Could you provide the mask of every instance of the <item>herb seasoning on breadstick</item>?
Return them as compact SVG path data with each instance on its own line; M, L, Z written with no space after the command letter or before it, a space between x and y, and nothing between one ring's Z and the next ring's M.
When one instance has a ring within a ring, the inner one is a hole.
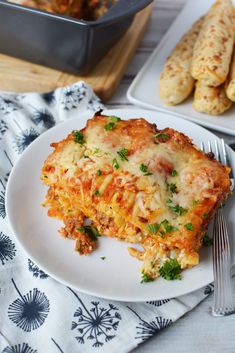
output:
M196 84L196 85L193 104L194 109L200 112L205 113L212 115L219 115L223 113L230 108L232 104L231 100L227 97L225 92L224 85L223 85L216 87L209 86L205 85L200 81L199 80Z
M203 22L203 18L200 18L192 27L181 39L167 59L160 77L159 86L159 95L166 105L175 105L181 102L187 98L192 91L194 86L194 80L190 73L190 69L193 52L193 48L200 30Z
M193 55L191 70L192 76L196 79L203 82L204 85L213 86L218 86L225 82L228 74L233 49L234 39L234 9L231 0L217 0L213 6L210 9L204 20L202 28L195 44Z
M225 87L226 87L226 94L228 98L234 102L235 102L235 45L234 47L234 52L230 68L229 76L228 76Z

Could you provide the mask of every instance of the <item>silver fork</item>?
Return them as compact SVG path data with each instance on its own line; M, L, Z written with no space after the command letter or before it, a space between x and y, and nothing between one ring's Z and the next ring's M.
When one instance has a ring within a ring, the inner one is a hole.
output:
M227 316L235 313L235 302L231 278L231 259L229 241L228 233L223 208L222 202L214 217L213 232L213 262L214 284L214 298L212 310L212 316ZM212 143L208 141L208 152L213 152L217 160L231 168L230 177L231 186L230 187L232 192L234 188L234 178L232 169L230 163L226 146L224 140L222 139L220 149L217 140L215 140L212 148ZM201 149L205 151L204 143L201 144Z

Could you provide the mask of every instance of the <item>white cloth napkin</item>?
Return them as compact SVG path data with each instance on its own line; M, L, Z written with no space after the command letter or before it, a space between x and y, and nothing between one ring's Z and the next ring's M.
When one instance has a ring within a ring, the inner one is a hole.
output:
M0 94L0 353L74 353L83 352L118 353L129 352L142 342L171 324L202 301L213 289L213 284L189 294L175 299L138 303L116 302L86 295L71 289L59 283L45 273L34 263L27 256L8 227L4 204L6 184L12 167L25 149L38 135L60 122L73 117L86 110L93 112L102 108L101 102L94 94L90 86L83 82L79 82L71 86L57 89L56 91L44 94L32 93L22 94L4 93Z

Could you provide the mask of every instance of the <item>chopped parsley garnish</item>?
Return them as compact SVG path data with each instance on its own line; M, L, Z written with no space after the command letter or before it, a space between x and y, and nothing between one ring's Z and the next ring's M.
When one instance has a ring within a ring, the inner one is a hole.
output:
M100 237L100 235L97 229L98 228L96 228L92 226L85 226L84 229L85 227L85 232L92 240L97 241L98 237Z
M161 223L165 229L166 232L169 232L174 231L179 229L175 227L171 225L170 225L169 221L166 219L165 220L161 222Z
M193 206L197 205L199 201L197 200L193 200L192 203Z
M202 244L205 246L209 246L213 244L213 239L208 236L209 235L204 235L204 237L202 239Z
M157 223L153 224L151 224L147 226L147 230L151 232L152 234L156 234L158 231L161 225Z
M174 177L178 174L176 170L172 170L171 175L173 177Z
M177 187L175 183L171 183L167 185L168 189L173 193L176 193L177 191Z
M84 158L91 158L87 155L83 155Z
M159 133L159 134L154 135L154 137L167 141L169 138L170 140L170 136L167 134L163 133Z
M168 198L167 197L166 203L172 203L173 202L172 199Z
M84 142L84 137L83 133L82 133L79 131L74 131L73 133L73 137L75 142L81 144L81 145L84 144L85 140Z
M140 168L140 169L144 174L144 176L152 175L153 174L148 171L148 166L142 163L139 168Z
M100 257L102 260L105 260L106 258L107 257L104 256Z
M109 122L111 123L106 123L108 124L104 125L104 129L107 131L114 129L115 125L115 123L113 122Z
M115 128L116 124L119 120L122 120L118 117L114 116L110 116L109 119L109 124L108 122L105 126L104 124L104 129L107 131L111 130Z
M141 164L140 166L140 170L144 173L145 173L149 170L148 169L147 165Z
M99 190L95 190L94 195L96 196L100 196L100 194Z
M128 161L127 154L128 156L128 149L124 148L122 148L118 151L117 152L117 153L122 161Z
M153 234L156 234L160 228L161 226L165 229L160 231L161 236L163 236L168 232L170 232L178 230L179 229L175 227L171 225L170 225L169 221L166 219L159 224L157 223L148 225L147 228L147 230Z
M109 119L111 122L115 123L121 120L121 118L119 117L114 116L110 116Z
M177 204L177 205L174 206L168 205L169 209L173 212L180 216L186 213L187 211L188 210L184 208Z
M98 153L102 151L98 148L95 148L93 152L93 154L97 154Z
M171 259L166 261L165 261L163 265L159 268L159 272L162 277L167 280L173 280L177 279L179 280L182 278L181 273L181 269L180 265L176 259Z
M82 225L81 227L77 227L76 230L82 233L85 233L85 229Z
M116 158L114 160L113 158L112 164L115 169L119 169L119 165Z
M209 215L208 213L204 213L203 216L204 219L206 219L210 216Z
M147 274L143 272L142 273L141 283L144 283L153 281L155 279L152 278Z
M98 237L100 237L100 235L97 229L98 228L96 228L92 226L80 226L82 227L77 227L76 230L80 232L88 235L91 240L96 241L97 241Z
M193 224L192 223L188 223L183 226L188 230L193 231L194 227L193 229Z
M100 176L101 176L102 173L100 169L97 171L97 175Z

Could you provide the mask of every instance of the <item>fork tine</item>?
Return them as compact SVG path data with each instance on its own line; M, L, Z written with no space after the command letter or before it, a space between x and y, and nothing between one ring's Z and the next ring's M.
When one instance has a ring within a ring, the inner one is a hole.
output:
M218 144L217 140L215 140L215 157L221 164L222 162L222 160Z
M200 147L202 151L205 151L204 143L202 141Z
M224 139L221 140L222 147L222 151L224 160L224 164L227 165L228 165L229 161L228 162L228 157L225 144Z
M215 155L216 159L220 161L220 157L219 152L218 143L216 139L214 143L215 145Z
M234 178L234 176L233 169L231 165L229 155L228 157L228 152L226 147L227 147L224 141L224 139L222 139L222 147L223 155L225 163L225 166L226 164L229 168L230 166L230 178Z
M211 142L209 140L208 142L208 151L211 152L212 152Z

